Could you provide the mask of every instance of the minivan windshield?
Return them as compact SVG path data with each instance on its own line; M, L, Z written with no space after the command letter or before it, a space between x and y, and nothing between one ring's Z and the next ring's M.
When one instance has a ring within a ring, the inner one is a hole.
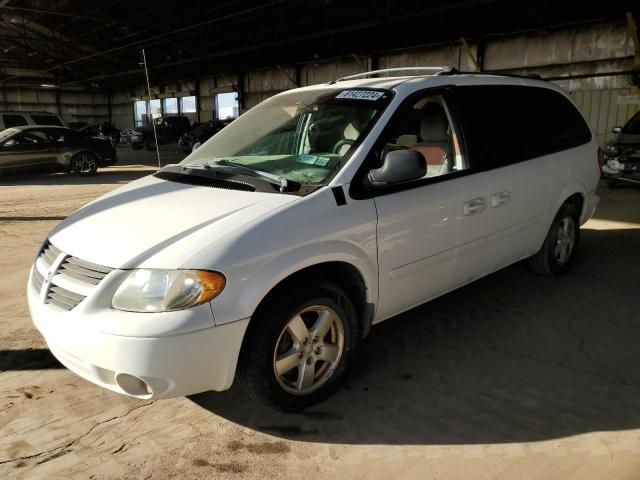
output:
M242 170L266 173L305 185L322 185L327 183L340 169L377 119L390 100L392 94L386 90L325 88L320 89L292 91L268 99L235 120L181 162L182 166L194 167L207 165L216 168Z

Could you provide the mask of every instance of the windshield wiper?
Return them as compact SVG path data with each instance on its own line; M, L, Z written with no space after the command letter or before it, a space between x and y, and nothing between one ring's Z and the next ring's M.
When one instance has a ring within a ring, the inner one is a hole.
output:
M300 183L290 180L285 179L287 178L252 168L246 165L225 159L221 159L214 162L214 165L230 166L243 168L249 171L251 176L256 176L265 180L273 184L279 185L280 192L298 191L302 187ZM209 167L212 165L204 164Z

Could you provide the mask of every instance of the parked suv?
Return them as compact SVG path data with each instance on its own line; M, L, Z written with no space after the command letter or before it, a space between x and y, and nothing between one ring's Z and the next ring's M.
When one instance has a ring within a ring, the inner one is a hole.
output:
M181 136L190 129L190 122L188 118L183 116L169 116L167 117L159 117L153 120L155 125L157 140L160 145L173 143L177 143ZM143 145L149 150L155 149L155 143L153 125L144 126L136 128L130 138L132 149L142 149Z
M45 125L64 126L62 119L57 115L43 111L8 111L0 111L0 131L8 128L33 125Z
M598 146L581 114L562 90L544 81L503 76L462 74L444 70L435 75L379 78L353 77L278 94L245 113L182 161L104 195L66 219L50 233L37 255L27 288L31 315L55 356L71 370L105 388L142 399L174 397L209 390L226 391L236 378L250 397L283 410L296 410L323 400L338 384L353 361L355 349L373 325L525 258L534 271L551 277L565 273L575 260L582 225L595 212L599 177Z

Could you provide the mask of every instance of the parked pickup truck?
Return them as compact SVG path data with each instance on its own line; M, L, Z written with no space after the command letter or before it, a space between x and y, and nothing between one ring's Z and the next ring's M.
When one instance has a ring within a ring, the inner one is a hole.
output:
M159 117L154 120L158 144L162 145L164 144L177 143L181 136L191 128L189 118L182 116L171 116L169 117ZM153 125L146 125L135 129L131 139L131 145L133 149L141 149L144 145L149 151L155 148Z

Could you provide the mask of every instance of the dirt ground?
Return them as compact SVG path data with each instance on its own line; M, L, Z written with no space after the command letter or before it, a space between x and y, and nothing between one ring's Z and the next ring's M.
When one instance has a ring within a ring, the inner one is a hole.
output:
M145 403L96 387L59 366L28 317L25 294L28 271L40 243L58 221L101 193L152 171L150 152L133 152L125 147L120 149L123 162L88 180L62 175L19 175L0 179L0 478L142 479L199 478L263 479L298 478L367 479L640 479L640 324L638 289L640 282L640 188L601 189L601 208L582 231L579 259L571 273L557 280L530 274L523 265L515 265L375 327L359 352L357 367L342 390L321 405L297 414L278 414L250 403L239 390ZM180 157L176 152L162 152L166 159Z

